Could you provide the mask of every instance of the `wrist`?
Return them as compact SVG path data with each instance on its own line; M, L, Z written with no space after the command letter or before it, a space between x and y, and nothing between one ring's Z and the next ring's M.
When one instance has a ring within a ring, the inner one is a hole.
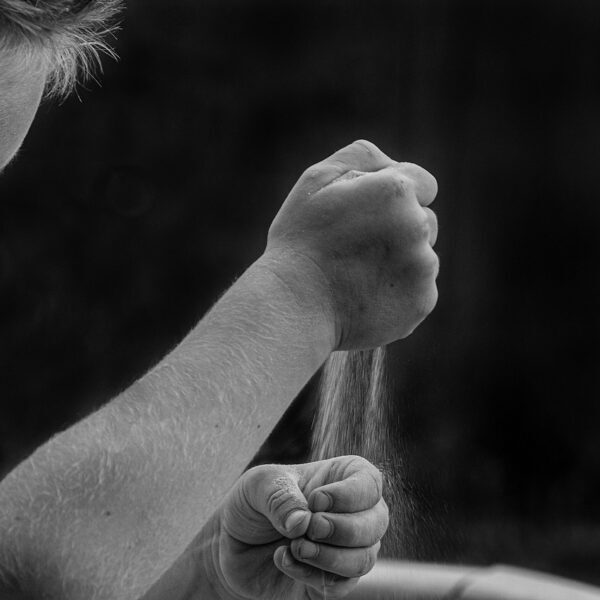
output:
M202 584L195 589L201 592L200 597L207 600L247 600L235 593L227 583L220 565L220 542L221 532L220 509L210 519L199 536L199 541L193 554L195 563L199 566L200 578Z
M321 344L325 346L328 354L335 350L339 344L339 331L337 315L334 308L333 295L329 281L317 263L309 257L292 249L279 247L268 249L251 267L267 273L275 280L281 289L281 293L287 296L290 303L302 318L305 326L317 336Z
M198 597L208 600L240 600L228 593L222 581L218 564L218 532L217 517L213 515L184 552L140 600L181 600Z
M238 600L238 598L232 595L226 588L219 562L219 543L217 530L212 530L208 543L204 543L199 553L196 557L201 570L203 584L202 589L203 593L202 597L212 600Z

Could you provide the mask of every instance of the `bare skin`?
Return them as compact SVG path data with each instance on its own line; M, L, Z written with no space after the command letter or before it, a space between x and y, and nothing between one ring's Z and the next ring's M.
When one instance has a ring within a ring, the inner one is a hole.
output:
M143 600L223 598L241 600L257 600L261 598L288 598L298 600L343 597L355 588L361 576L369 572L375 563L380 542L388 523L388 509L381 495L381 475L375 467L360 457L348 456L296 466L270 465L258 467L243 475L184 554L146 596Z
M357 483L333 462L316 467L296 466L310 484L299 484L294 498L306 508L304 522L290 537L309 538L320 508L313 505L315 485L346 481L347 492L369 500L349 508L348 531L358 545L331 542L316 560L302 556L299 540L291 543L278 520L246 500L268 494L273 479L254 472L235 482L295 396L333 350L377 346L408 335L433 307L436 299L437 259L431 248L436 232L435 216L426 208L438 189L432 176L416 165L395 162L368 142L356 142L306 171L288 197L270 230L266 250L195 328L158 366L102 409L49 441L0 483L0 571L9 582L0 597L19 598L13 590L19 587L26 597L65 598L139 598L173 566L190 565L189 557L208 540L214 559L203 560L204 572L184 570L199 591L205 585L208 597L241 598L239 586L256 576L256 560L271 560L267 569L274 589L309 590L316 599L314 580L336 574L350 581L361 575L376 553L378 539L359 537L376 510L385 525L376 483ZM23 139L39 99L39 88L33 85L25 93L20 114L17 101L1 103L6 115L17 113L0 138L4 165ZM268 535L275 536L267 555L231 569L242 543L250 550ZM254 521L262 514L256 538L233 530ZM338 571L350 551L356 559L353 570ZM338 591L342 596L355 584L343 582ZM293 567L283 565L290 552L279 547L290 546ZM291 474L282 467L280 482L290 481ZM362 463L358 471L368 473L372 466Z
M428 207L437 194L437 182L433 176L417 165L393 161L370 142L358 141L307 170L290 193L270 228L266 255L281 256L282 278L289 278L291 286L296 285L302 272L312 286L324 286L322 292L329 302L335 325L335 350L344 350L376 347L408 336L433 308L437 300L436 280L439 263L433 248L437 234L437 222L434 214ZM287 274L287 264L292 265L291 274Z
M45 72L41 66L29 63L25 65L19 57L0 57L0 123L0 172L12 159L20 147L33 121L41 100L45 83Z

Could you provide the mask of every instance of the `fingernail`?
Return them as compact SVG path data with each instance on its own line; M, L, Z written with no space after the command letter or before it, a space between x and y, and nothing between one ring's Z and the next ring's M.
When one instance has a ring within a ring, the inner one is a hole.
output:
M314 517L312 528L312 537L316 539L325 539L331 536L333 530L333 526L331 522L328 518L322 517Z
M283 554L282 561L283 566L289 567L293 565L294 563L294 559L289 549L290 548L286 548Z
M325 492L319 492L315 494L313 501L313 512L326 512L332 507L333 503L331 496Z
M289 532L293 531L296 527L300 525L305 518L306 512L297 510L292 512L287 518L284 525L285 530Z
M317 557L318 552L318 546L309 541L303 541L300 545L298 551L299 556L304 559Z

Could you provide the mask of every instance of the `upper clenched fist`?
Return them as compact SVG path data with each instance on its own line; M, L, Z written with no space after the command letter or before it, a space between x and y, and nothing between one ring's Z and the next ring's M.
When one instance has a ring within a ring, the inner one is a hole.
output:
M312 290L334 321L337 349L367 348L386 344L409 335L434 307L437 300L436 280L439 263L433 248L437 234L437 222L434 213L427 207L436 197L437 183L433 176L417 165L393 161L369 141L357 141L306 170L292 190L271 225L265 253L280 276L295 285Z

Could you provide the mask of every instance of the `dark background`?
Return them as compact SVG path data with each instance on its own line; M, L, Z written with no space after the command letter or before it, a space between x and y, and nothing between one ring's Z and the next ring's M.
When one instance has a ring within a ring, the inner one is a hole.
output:
M599 254L596 234L600 223L600 4L596 1L332 0L130 0L116 45L121 63L106 62L101 88L92 83L61 105L46 103L20 155L0 184L0 473L5 473L43 441L109 400L167 352L262 250L271 219L303 168L359 137L372 140L393 157L422 164L436 175L441 189L435 207L439 217L440 300L436 311L411 338L392 347L393 372L404 424L398 434L422 527L422 543L412 552L416 558L481 563L508 562L600 582ZM265 460L298 461L305 457L312 406L307 393L260 455Z

